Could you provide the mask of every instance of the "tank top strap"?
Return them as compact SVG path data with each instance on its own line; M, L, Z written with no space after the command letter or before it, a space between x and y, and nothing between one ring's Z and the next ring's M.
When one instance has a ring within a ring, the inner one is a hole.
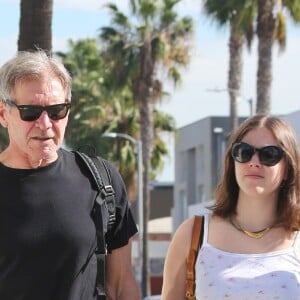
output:
M299 230L296 234L293 244L293 246L296 252L298 257L300 258L300 232Z
M208 236L209 222L211 215L209 213L205 213L204 215L203 213L204 219L204 228L203 237L203 241L202 245L205 246L207 245L208 240Z

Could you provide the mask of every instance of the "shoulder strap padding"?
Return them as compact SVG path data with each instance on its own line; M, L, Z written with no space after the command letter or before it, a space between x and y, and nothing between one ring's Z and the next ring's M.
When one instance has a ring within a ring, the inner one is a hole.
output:
M111 177L107 166L105 161L101 157L95 156L89 156L86 154L79 151L74 151L81 159L85 164L89 170L95 184L99 192L96 201L102 209L104 206L105 210L101 209L101 213L103 218L103 229L106 233L114 224L116 219L115 204L115 192L111 182Z
M116 219L115 204L115 192L111 182L111 178L108 167L103 159L97 156L89 156L86 154L79 151L74 151L88 169L98 190L98 191L93 210L93 218L95 223L97 239L97 248L95 252L97 259L97 270L95 291L97 295L97 300L106 300L105 281L106 276L105 271L106 268L105 261L107 250L105 239L105 234L114 224Z

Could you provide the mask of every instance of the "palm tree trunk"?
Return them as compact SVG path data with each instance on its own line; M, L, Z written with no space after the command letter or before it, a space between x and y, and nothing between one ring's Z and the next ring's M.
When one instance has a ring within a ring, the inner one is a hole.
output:
M273 41L275 26L275 19L273 15L273 9L275 4L275 0L257 0L258 9L257 24L258 46L258 59L257 82L257 100L256 113L270 113L271 94L272 70L272 51Z
M242 79L243 59L242 55L243 53L243 47L245 39L239 28L237 23L237 19L234 19L231 24L231 29L229 45L229 51L230 55L229 62L228 88L230 99L230 109L231 131L233 132L237 129L238 125L238 98L240 94L241 83Z
M150 159L152 150L153 132L153 121L152 119L153 109L151 101L147 101L145 97L140 103L140 107L141 125L140 130L141 134L143 159L143 193L144 205L143 214L144 218L143 227L143 255L142 278L142 290L143 296L150 295L150 279L148 245L148 223L150 215L150 200L149 185L150 163Z
M52 49L52 18L53 0L21 0L20 7L20 17L19 30L18 49L19 51L28 50L35 50L38 48L44 49L50 53Z
M149 258L148 251L148 224L150 213L150 203L149 182L150 166L154 133L153 132L153 104L151 91L153 83L154 63L152 55L151 38L150 28L148 28L145 33L144 41L141 53L141 58L140 73L135 83L134 94L135 101L139 104L140 120L140 132L142 144L143 178L143 197L144 201L143 214L144 217L143 222L143 243L142 247L143 253L142 278L142 297L146 296L150 294Z

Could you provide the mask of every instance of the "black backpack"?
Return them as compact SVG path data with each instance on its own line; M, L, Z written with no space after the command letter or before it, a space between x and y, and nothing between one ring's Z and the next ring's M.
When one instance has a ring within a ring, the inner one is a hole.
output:
M97 261L97 269L96 286L97 300L102 300L106 299L105 282L105 260L107 252L107 246L105 240L105 233L112 228L116 220L115 203L115 192L111 182L111 178L106 161L100 157L95 155L88 155L79 151L73 151L90 172L92 180L93 180L97 187L98 191L93 210L93 218L95 223L97 235L97 247L96 251Z

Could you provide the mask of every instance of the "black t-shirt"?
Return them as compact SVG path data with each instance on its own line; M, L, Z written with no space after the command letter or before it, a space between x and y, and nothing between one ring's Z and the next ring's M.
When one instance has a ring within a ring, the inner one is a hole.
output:
M57 160L48 166L36 169L13 169L0 165L0 300L90 300L95 299L96 259L94 252L96 245L96 232L94 223L91 217L91 213L97 191L92 188L88 173L84 166L80 167L76 161L74 153L59 149ZM128 206L127 198L123 182L120 176L110 164L113 185L116 193L116 207L117 219L115 227L108 237L108 249L112 250L126 245L129 238L135 234L137 230Z

